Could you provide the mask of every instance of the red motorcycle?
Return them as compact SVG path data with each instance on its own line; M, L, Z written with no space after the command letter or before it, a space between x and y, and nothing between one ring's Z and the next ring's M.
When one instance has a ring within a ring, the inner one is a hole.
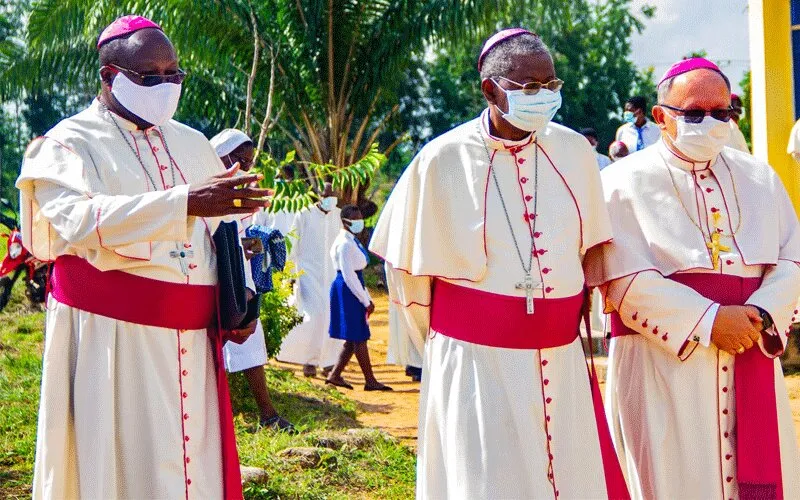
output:
M35 258L23 245L16 212L7 199L0 199L0 206L7 212L13 213L13 217L0 211L0 222L11 231L6 234L0 234L0 237L7 239L7 251L6 255L0 264L0 311L7 305L14 285L21 274L25 273L25 294L33 306L43 303L46 297L46 284L50 269L50 264Z

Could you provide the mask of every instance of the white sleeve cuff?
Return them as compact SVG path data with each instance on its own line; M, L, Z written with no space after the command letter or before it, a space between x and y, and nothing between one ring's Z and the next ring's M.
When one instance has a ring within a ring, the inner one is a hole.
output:
M720 304L715 303L711 306L693 331L690 336L691 341L696 342L705 347L709 347L711 343L711 335L714 323Z

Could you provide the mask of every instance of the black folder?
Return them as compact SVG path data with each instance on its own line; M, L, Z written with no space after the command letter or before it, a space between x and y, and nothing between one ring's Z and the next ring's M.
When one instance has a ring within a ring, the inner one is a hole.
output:
M249 302L247 301L243 251L240 243L238 225L234 222L226 223L222 222L212 237L216 248L220 304L219 310L221 325L224 330L233 330L243 328L258 317L260 302L260 295L255 295Z

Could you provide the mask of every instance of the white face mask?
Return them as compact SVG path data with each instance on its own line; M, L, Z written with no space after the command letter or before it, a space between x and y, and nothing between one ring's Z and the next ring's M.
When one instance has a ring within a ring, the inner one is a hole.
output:
M365 228L365 224L363 219L356 220L352 220L344 219L351 224L350 225L349 230L354 234L358 234L362 232Z
M503 118L518 129L530 132L542 130L552 119L560 108L562 103L561 91L554 92L543 88L533 95L525 94L523 90L507 90L501 87L495 82L498 87L506 93L509 108L508 112L503 114Z
M164 124L170 120L176 112L181 93L181 84L163 83L150 87L141 86L134 83L121 72L119 71L112 82L111 93L122 106L141 119L153 125L159 126Z
M323 198L320 202L320 207L325 211L331 211L337 207L338 198L334 196L328 197Z
M701 123L687 123L682 115L675 117L677 125L677 132L673 142L674 146L688 159L698 162L709 162L718 156L729 141L731 131L728 123L706 116Z

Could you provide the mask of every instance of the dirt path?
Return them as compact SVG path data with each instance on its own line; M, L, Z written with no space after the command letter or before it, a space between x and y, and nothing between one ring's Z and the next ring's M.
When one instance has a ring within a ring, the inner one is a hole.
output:
M352 391L343 390L350 397L357 401L360 407L358 419L364 426L382 429L411 446L416 445L419 384L406 377L404 367L385 364L388 345L388 300L386 295L373 292L377 310L370 320L372 337L369 344L372 363L378 380L395 388L394 392L363 392L364 379L355 360L350 363L343 376L356 388ZM800 375L796 374L787 378L787 383L797 434L798 444L800 444ZM297 376L302 376L302 370L299 366L281 363L276 363L280 366L295 371ZM314 383L323 384L323 379L318 375Z
M375 374L379 381L393 387L393 392L367 392L363 390L364 378L354 357L344 373L344 378L354 386L354 390L339 389L359 403L358 421L365 426L382 429L411 446L416 445L419 390L419 383L413 382L406 376L404 367L386 364L386 357L388 346L388 299L386 295L371 291L376 304L376 311L370 319L371 337L369 344L371 360ZM302 376L302 368L296 365L276 363L277 365L294 371L297 376ZM319 373L313 381L321 386L324 382Z

